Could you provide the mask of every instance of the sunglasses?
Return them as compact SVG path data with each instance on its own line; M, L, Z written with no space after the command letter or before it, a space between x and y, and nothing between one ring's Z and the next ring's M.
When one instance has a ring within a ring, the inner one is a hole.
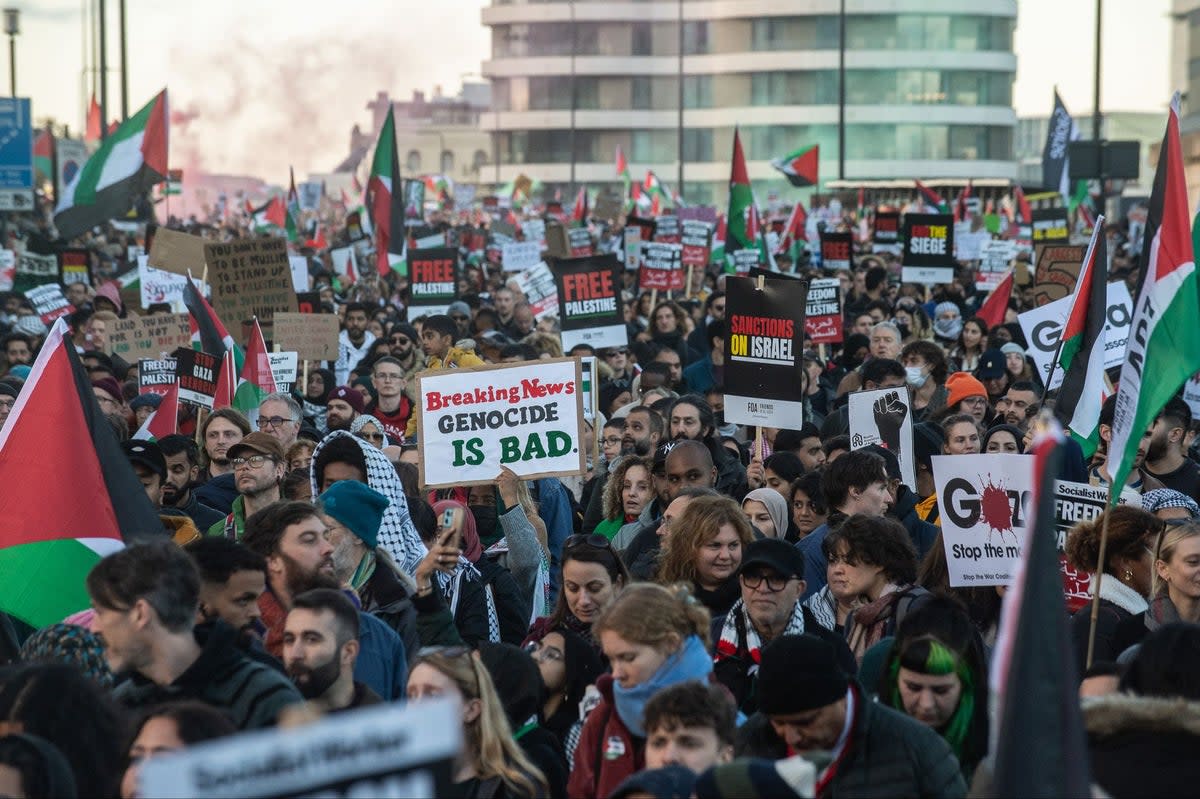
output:
M419 658L433 656L439 656L452 659L471 655L473 650L466 646L457 645L453 646L433 646L423 647L418 650L416 657Z
M604 535L594 533L589 534L576 534L568 537L564 542L563 549L564 551L585 546L608 551L613 551L610 542Z

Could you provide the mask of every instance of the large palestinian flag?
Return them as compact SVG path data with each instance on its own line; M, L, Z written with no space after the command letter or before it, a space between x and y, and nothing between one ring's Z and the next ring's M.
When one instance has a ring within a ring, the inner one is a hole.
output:
M168 116L166 89L112 133L88 160L70 183L64 188L55 213L55 225L63 238L71 238L114 217L123 216L130 210L136 197L167 179L168 145Z
M0 610L38 629L88 607L85 576L99 559L127 544L163 538L162 524L95 399L93 390L70 340L66 319L59 319L50 333L0 435L0 555Z

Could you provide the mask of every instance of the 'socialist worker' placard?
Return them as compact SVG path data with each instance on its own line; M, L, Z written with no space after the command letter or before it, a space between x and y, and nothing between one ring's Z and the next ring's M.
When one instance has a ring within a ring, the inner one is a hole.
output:
M727 307L728 335L724 346L725 416L731 423L799 429L802 421L802 348L807 286L803 281L766 279L762 289L757 289L754 279L730 276L727 280Z
M955 264L953 242L953 216L949 214L905 214L904 219L905 240L903 254L902 281L907 282L929 284L948 284L953 280Z
M504 465L524 478L576 475L585 472L585 455L581 432L583 413L580 366L577 359L562 358L525 363L425 372L418 376L420 412L418 417L421 483L429 488L492 484Z
M552 268L557 286L558 304L563 350L568 351L577 344L588 344L595 348L625 346L628 342L628 333L619 299L623 264L612 254L556 262Z

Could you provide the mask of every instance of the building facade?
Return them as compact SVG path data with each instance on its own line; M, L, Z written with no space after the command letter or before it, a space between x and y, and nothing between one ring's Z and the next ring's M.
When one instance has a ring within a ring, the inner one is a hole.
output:
M493 85L492 110L481 117L481 127L492 135L491 181L504 184L522 173L569 192L572 185L616 185L613 154L621 147L637 180L649 169L673 187L681 181L688 203L724 202L734 128L738 126L757 192L790 190L769 161L806 145L821 145L821 179L838 178L839 0L495 0L481 13L492 34L492 54L481 70ZM845 178L1017 178L1013 147L1016 119L1011 100L1017 61L1011 47L1017 10L1015 0L903 0L847 0L845 40Z
M1181 142L1190 199L1194 206L1200 194L1200 0L1173 0L1171 5L1172 27L1171 48L1170 89L1182 92ZM1152 157L1157 160L1157 142ZM1159 144L1162 135L1160 122Z

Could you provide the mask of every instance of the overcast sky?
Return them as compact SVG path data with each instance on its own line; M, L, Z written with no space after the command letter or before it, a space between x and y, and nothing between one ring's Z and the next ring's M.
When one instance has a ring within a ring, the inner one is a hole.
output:
M167 84L175 117L172 132L172 166L216 172L248 173L283 183L289 163L295 165L298 179L310 171L330 171L347 153L350 127L369 121L365 105L380 89L404 99L416 88L430 93L437 84L453 95L466 74L477 74L491 47L479 13L488 0L342 0L339 4L309 0L127 0L131 113ZM1013 101L1020 116L1048 114L1055 83L1073 114L1091 113L1094 0L1018 0L1020 13L1015 40L1018 68ZM23 11L17 47L18 94L32 97L35 118L50 116L81 126L87 97L82 73L89 0L8 0ZM1162 111L1170 98L1168 0L1106 0L1104 12L1102 107L1107 110ZM119 114L117 0L109 0L110 117ZM0 59L0 86L7 85L6 59Z

